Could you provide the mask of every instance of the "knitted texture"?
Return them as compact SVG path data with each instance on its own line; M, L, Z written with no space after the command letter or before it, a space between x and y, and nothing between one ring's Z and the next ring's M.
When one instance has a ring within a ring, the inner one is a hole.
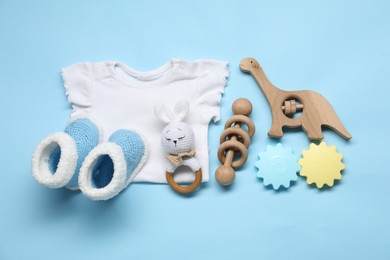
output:
M169 154L176 155L180 153L187 152L194 148L194 144L195 140L193 131L191 127L187 123L181 122L174 122L167 125L163 130L161 137L161 143L165 151Z
M190 168L192 172L196 172L197 171L201 168L198 159L195 157L190 157L192 158L187 158L183 160L180 164L176 165L169 161L168 162L166 166L166 171L170 173L174 173L176 170L178 168L182 166L186 166Z
M81 168L78 181L80 189L84 195L93 200L107 200L117 195L125 187L126 181L126 162L121 147L114 143L108 142L104 142L92 150L85 159ZM103 162L107 155L114 165L113 169L102 167L97 166L99 162L101 166L103 166ZM104 174L109 174L108 181L99 177L106 175ZM92 175L100 174L96 176Z
M98 159L96 163L96 164L92 170L92 183L94 187L98 188L102 188L108 185L111 181L113 176L114 170L114 165L112 160L110 156L108 155L101 155Z
M161 136L161 144L164 150L167 154L167 159L166 172L173 173L179 166L184 165L190 167L193 171L197 171L200 167L198 160L194 157L195 153L195 139L193 130L191 126L184 122L180 122L189 114L189 104L188 100L182 99L177 101L172 111L164 104L155 105L154 111L157 118L169 124L163 129Z
M71 136L62 132L58 132L48 136L40 142L36 148L32 157L32 175L38 182L50 188L60 188L65 186L71 179L75 171L78 157L76 144ZM49 159L55 149L59 149L60 152L54 154L59 157Z
M70 189L78 189L77 181L80 168L84 159L87 155L99 142L99 130L89 119L77 119L69 124L63 133L56 133L45 138L38 146L33 156L33 176L40 182L45 185L53 188L57 188L65 186ZM68 168L68 164L76 166ZM61 182L57 181L61 178Z
M185 99L181 99L179 100L178 100L174 107L172 112L165 104L159 104L155 106L154 111L155 114L157 118L166 123L179 122L183 120L187 115L189 112L189 101Z
M78 157L75 173L72 178L66 186L68 188L72 189L77 188L78 184L78 177L79 171L83 162L85 158L91 150L99 144L99 130L97 126L88 119L77 119L69 124L66 128L64 132L73 138L76 144L77 149ZM49 162L55 162L55 159L50 158ZM53 154L57 153L61 153L54 151Z
M109 139L109 141L117 144L121 147L126 160L127 168L127 178L130 178L134 171L140 163L143 158L145 154L145 144L143 140L139 134L135 132L127 130L119 130L114 132Z
M183 161L187 159L195 156L195 149L193 149L187 152L180 153L176 155L168 154L166 157L172 164L176 165L180 165Z
M142 139L137 133L127 130L119 130L114 132L109 139L108 141L116 144L120 146L124 155L126 162L127 167L126 174L126 179L128 180L135 169L139 164L141 160L145 153L145 147L144 143ZM93 170L92 179L93 184L97 188L102 188L109 184L112 179L114 171L114 165L110 156L106 155L102 155L99 159L95 166Z
M50 155L48 162L48 166L51 173L54 174L56 172L57 168L58 165L61 157L61 149L59 145L57 144L55 147L55 148L51 154Z
M100 144L89 153L84 162L80 171L79 182L80 188L86 196L94 200L107 200L115 196L131 182L144 164L148 155L147 147L143 138L135 132L128 130L118 130L111 135L108 142Z

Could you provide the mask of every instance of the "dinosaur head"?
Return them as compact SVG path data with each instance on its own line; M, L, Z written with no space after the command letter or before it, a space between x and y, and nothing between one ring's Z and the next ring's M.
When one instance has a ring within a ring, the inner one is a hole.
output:
M259 68L259 63L253 58L248 57L243 59L240 62L240 67L241 71L249 73L253 70L257 68Z

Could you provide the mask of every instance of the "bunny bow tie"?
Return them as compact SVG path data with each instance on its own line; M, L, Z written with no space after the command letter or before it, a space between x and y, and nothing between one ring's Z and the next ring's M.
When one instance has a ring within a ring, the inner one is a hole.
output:
M176 155L170 154L166 155L167 159L171 162L176 166L180 165L185 158L183 157L188 157L190 158L194 156L196 152L195 153L195 149L193 149L187 152L180 153Z

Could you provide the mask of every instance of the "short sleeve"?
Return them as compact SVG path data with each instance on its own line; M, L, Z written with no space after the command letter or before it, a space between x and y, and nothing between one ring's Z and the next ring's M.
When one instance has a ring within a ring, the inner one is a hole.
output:
M91 88L92 90L91 82L91 78L90 71L91 63L78 63L62 69L62 75L65 89L68 100L71 103L73 108L72 115L78 115L83 113L87 109L92 106L92 97Z
M215 61L211 60L209 61L202 61L200 65L200 72L198 84L198 102L197 102L199 110L203 118L210 122L211 118L215 122L219 121L220 117L220 104L222 96L225 87L227 83L227 78L229 74L228 63L224 61Z

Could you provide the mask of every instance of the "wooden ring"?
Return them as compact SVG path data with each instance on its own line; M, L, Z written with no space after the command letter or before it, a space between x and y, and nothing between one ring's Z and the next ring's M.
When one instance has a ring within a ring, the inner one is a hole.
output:
M248 148L250 144L250 138L247 132L246 132L241 128L235 127L231 127L224 130L220 137L220 144L221 144L226 141L226 137L234 135L236 135L238 140L246 146L246 148Z
M171 188L177 192L186 194L194 191L198 188L201 183L202 179L202 172L201 167L199 170L195 172L196 176L194 182L187 186L181 186L175 182L173 177L173 173L167 172L166 173L166 179Z
M226 129L231 127L233 123L237 123L238 122L247 125L248 129L248 134L250 138L254 135L255 131L255 126L252 120L245 116L241 115L234 115L227 120L225 124L225 129Z
M229 140L221 144L221 145L218 150L218 158L220 162L224 164L226 158L224 152L229 149L236 149L240 151L241 155L240 159L238 160L232 161L231 167L233 168L237 168L241 166L246 162L248 155L248 151L244 144L240 143L241 142Z

